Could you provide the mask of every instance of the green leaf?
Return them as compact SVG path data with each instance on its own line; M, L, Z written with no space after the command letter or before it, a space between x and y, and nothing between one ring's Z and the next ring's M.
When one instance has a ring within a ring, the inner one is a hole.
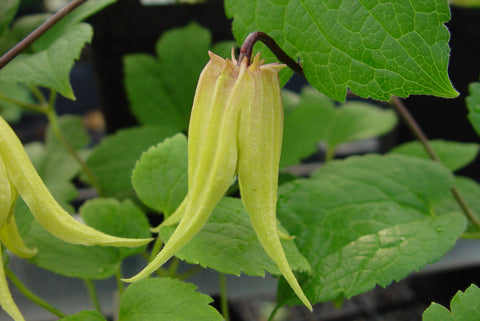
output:
M118 249L108 247L75 245L63 242L49 233L35 220L23 201L18 202L15 213L18 227L23 239L28 246L37 248L38 252L33 258L29 259L30 262L42 268L64 276L80 278L95 279L103 279L114 275L120 266L120 259Z
M17 57L2 69L0 76L0 81L13 82L18 82L27 85L40 86L49 88L58 92L67 98L71 99L75 99L69 80L69 75L74 62L79 56L85 44L91 40L93 33L91 26L85 23L81 23L74 26L61 37L56 39L48 48L37 53L30 55L24 54Z
M329 129L328 135L326 139L329 148L334 148L342 143L349 142L381 136L391 131L395 126L397 122L396 116L393 110L387 109L383 109L374 105L360 102L347 102L339 107L336 111L335 118Z
M149 238L151 235L149 222L146 216L139 207L135 206L131 200L127 199L121 202L113 198L107 199L96 198L85 203L80 210L80 215L87 225L111 235L132 238ZM144 251L147 245L135 248L119 248L119 254L121 258L135 255Z
M374 288L376 284L384 287L394 280L398 281L409 273L441 258L453 245L465 228L465 218L462 214L452 213L439 216L433 215L433 206L447 195L453 182L452 174L440 164L405 156L387 156L369 155L361 157L352 157L342 161L333 161L313 174L313 178L299 180L280 186L278 209L278 217L290 233L297 236L295 240L300 251L309 261L312 268L309 274L299 274L299 281L308 298L314 303L332 300L342 295L349 298ZM278 297L281 304L297 304L297 299L284 280L279 283Z
M474 143L464 143L440 140L431 140L430 142L431 146L443 164L452 171L456 171L466 166L472 162L478 154L480 146ZM422 144L417 141L406 143L392 149L391 153L396 154L400 154L423 158L424 159L430 159Z
M132 128L121 130L114 134L106 137L96 146L88 158L86 162L96 177L103 191L108 196L113 196L124 197L129 195L133 195L133 188L131 182L131 174L136 162L140 157L143 151L172 135L176 133L176 129L171 127L165 126L161 127L155 126L144 126L142 127Z
M450 306L450 311L441 305L434 303L424 311L422 321L477 321L480 317L480 289L474 284L473 284L463 292L459 291L457 293L451 301Z
M449 56L449 32L444 25L450 18L448 2L443 0L421 1L410 1L402 0L382 2L374 1L367 2L358 0L348 1L279 1L259 0L245 1L225 0L226 15L233 18L233 33L240 44L249 33L258 30L265 32L275 39L278 45L292 57L300 59L307 79L317 90L338 101L344 101L348 87L359 96L388 101L391 95L402 97L414 94L433 95L444 97L455 97L459 95L451 85L447 72ZM270 53L264 50L264 57L273 57Z
M480 137L480 83L470 83L469 88L470 95L466 98L466 102L469 113L468 112L468 117L473 127Z
M126 89L131 105L131 110L138 120L143 124L171 125L178 131L187 130L190 112L199 75L208 60L207 52L210 46L211 38L209 31L194 23L192 23L185 27L172 30L163 34L156 44L157 57L143 54L127 55L124 60Z
M10 24L14 18L21 0L2 0L2 3L0 7L0 36L2 36L8 28Z
M138 196L145 204L159 212L163 212L167 216L173 213L185 197L188 189L187 184L187 138L182 134L178 134L173 137L167 139L143 153L136 165L132 175L132 183Z
M475 180L465 177L460 176L456 176L454 184L459 191L461 195L465 200L471 210L478 216L480 212L480 186ZM450 194L441 199L435 207L436 212L439 214L444 214L454 212L463 212L463 210L451 192ZM466 231L468 233L476 233L480 232L479 227L469 221L469 224Z
M133 248L119 248L99 246L85 246L66 243L56 238L46 231L33 217L22 200L17 206L15 213L22 237L27 245L38 248L38 254L28 261L40 267L65 276L72 277L94 279L102 279L112 276L119 268L123 258L134 255L146 249L145 247ZM108 234L124 237L142 238L150 236L149 224L143 212L129 200L121 202L114 199L98 199L86 202L80 209L81 216L88 225Z
M99 312L95 311L82 311L80 312L60 319L59 321L106 321L106 320Z
M217 206L200 232L175 255L191 264L199 264L204 267L212 268L220 272L236 275L244 274L255 276L264 276L266 271L272 274L280 274L278 267L267 255L259 242L251 224L248 214L239 199L224 197ZM293 270L309 270L308 262L298 251L293 240L283 240L282 244L289 262ZM165 243L174 231L176 226L166 226L161 228L159 235Z
M196 286L182 281L166 278L149 278L137 282L130 285L121 297L119 315L119 321L156 321L160 320L179 321L188 321L193 319L197 321L208 321L223 320L222 316L209 304L213 301L209 296L196 292Z
M335 111L335 107L332 100L312 89L308 87L302 90L301 97L289 92L283 91L285 109L284 122L284 133L281 158L280 163L280 168L299 163L302 159L314 153L317 149L318 143L327 136L328 127L321 124L330 124L334 119Z
M391 110L381 108L377 106L360 102L348 102L336 107L331 99L312 88L306 87L299 98L294 98L292 93L287 93L285 101L285 121L284 138L280 167L299 163L301 159L310 155L317 150L317 144L321 141L325 141L329 149L333 151L339 144L380 136L390 131L395 127L397 120L395 113Z

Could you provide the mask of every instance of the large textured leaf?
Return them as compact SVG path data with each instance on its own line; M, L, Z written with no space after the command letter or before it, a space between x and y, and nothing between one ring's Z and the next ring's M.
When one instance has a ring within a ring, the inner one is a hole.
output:
M251 224L248 214L243 207L241 200L225 197L219 203L209 218L208 222L194 238L175 255L193 264L199 264L204 267L208 267L224 273L238 275L242 273L255 276L263 276L265 271L275 274L279 274L279 270L275 264L267 255L259 242ZM309 269L308 263L298 251L293 240L283 240L282 244L289 262L293 270L300 270L304 271ZM169 226L160 228L160 236L165 242L170 237L176 226Z
M87 160L87 164L97 178L100 185L106 195L124 196L133 194L133 188L131 182L131 174L136 162L140 157L143 151L177 132L174 128L166 126L161 127L153 126L144 126L142 127L121 130L114 134L103 139L101 143L95 147L93 151Z
M423 315L423 321L475 321L480 319L480 289L474 284L473 284L463 292L458 291L451 301L450 306L450 311L446 308L436 303L432 303L429 308L426 309Z
M169 138L144 152L136 165L132 175L132 183L138 196L145 204L159 212L163 212L167 216L173 213L186 195L187 191L187 138L182 134L177 134L175 137Z
M353 157L343 161L335 161L317 171L311 179L298 180L281 186L278 207L279 218L291 234L296 235L296 242L300 251L309 261L312 267L310 274L299 274L299 281L307 296L313 303L331 300L343 295L348 298L372 289L376 284L386 286L394 280L400 280L412 271L421 269L426 264L437 260L448 251L465 228L465 217L457 212L438 216L432 215L434 205L449 193L453 178L449 171L440 164L405 156L371 156ZM278 294L280 302L287 304L297 303L296 298L285 282L281 280Z
M135 283L129 286L123 295L120 302L119 321L156 321L160 320L177 321L188 321L192 320L201 321L218 321L223 320L222 316L209 304L213 301L209 296L196 292L196 286L182 281L166 278L148 278Z
M447 74L449 51L448 43L449 33L443 24L450 19L448 2L444 0L420 1L397 0L387 1L367 1L353 0L349 1L305 0L281 1L258 0L244 1L226 0L225 4L227 15L234 18L233 29L236 40L241 43L249 33L258 30L265 32L274 38L279 45L292 57L299 58L303 66L307 80L322 93L339 101L344 101L348 87L358 95L386 101L393 95L404 97L413 94L427 94L445 97L455 97L459 94L453 89Z
M93 33L91 26L84 23L80 23L71 27L62 37L58 38L47 48L32 55L24 54L17 57L2 69L0 76L0 81L19 83L36 86L46 87L54 90L66 97L71 99L75 99L69 80L69 74L74 62L79 56L85 44L91 40Z
M480 83L471 83L469 87L470 96L466 98L467 107L469 112L468 117L473 127L480 137Z
M479 145L474 143L464 143L451 141L435 140L430 141L431 146L443 164L452 171L458 170L464 167L473 161L479 152ZM428 159L430 158L421 143L417 141L406 143L392 149L391 153L408 155Z

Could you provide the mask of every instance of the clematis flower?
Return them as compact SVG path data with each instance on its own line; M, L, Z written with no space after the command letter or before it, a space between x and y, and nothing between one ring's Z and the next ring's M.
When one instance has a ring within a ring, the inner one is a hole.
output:
M123 247L137 247L148 243L152 239L133 239L111 236L94 229L77 221L58 204L42 181L29 159L20 141L4 119L0 117L0 241L9 250L20 257L26 258L34 256L37 250L28 248L23 242L18 231L13 210L18 196L22 197L37 221L51 234L68 243L86 245L99 245ZM24 320L13 300L9 291L0 256L0 305L16 321Z
M283 132L283 106L280 91L278 72L285 65L277 64L263 64L258 54L250 65L245 58L238 66L232 52L232 60L226 60L210 52L210 59L200 76L195 95L190 119L188 141L188 194L179 207L162 225L179 224L166 244L149 265L136 275L124 281L132 282L146 277L166 262L198 233L219 201L223 197L237 172L242 199L258 238L269 257L276 263L280 271L302 302L311 310L311 305L297 281L289 265L280 241L281 235L277 228L276 210L279 164Z

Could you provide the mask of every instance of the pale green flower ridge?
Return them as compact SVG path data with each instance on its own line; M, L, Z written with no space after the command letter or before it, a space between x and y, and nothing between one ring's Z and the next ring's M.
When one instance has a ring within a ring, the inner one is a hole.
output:
M278 71L285 66L278 64L264 65L257 54L250 66L246 59L238 64L234 56L230 61L210 53L210 59L200 76L195 95L190 119L188 141L188 194L179 207L162 225L179 224L165 246L149 264L136 275L124 281L132 282L145 278L169 260L201 230L213 210L228 189L237 172L243 204L251 217L252 224L259 240L268 255L278 266L282 274L303 303L311 310L311 305L297 281L289 265L280 241L281 237L290 237L277 230L276 208L279 164L283 132L283 107L280 91Z

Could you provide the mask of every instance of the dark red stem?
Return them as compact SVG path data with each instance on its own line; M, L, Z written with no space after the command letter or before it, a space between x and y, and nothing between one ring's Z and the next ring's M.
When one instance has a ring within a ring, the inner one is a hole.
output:
M249 63L251 62L253 48L256 42L260 41L266 45L275 55L279 61L287 65L291 69L303 77L305 77L302 66L293 59L287 54L278 45L275 40L265 33L260 31L256 31L249 34L240 48L240 52L238 62L239 63L246 57Z

